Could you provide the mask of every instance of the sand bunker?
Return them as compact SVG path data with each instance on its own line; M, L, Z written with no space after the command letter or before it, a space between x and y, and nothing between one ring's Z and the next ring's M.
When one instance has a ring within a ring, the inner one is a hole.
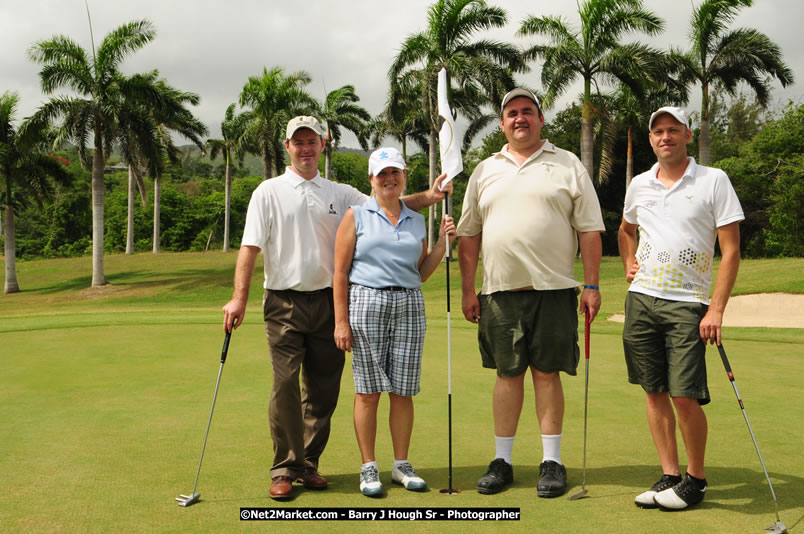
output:
M782 293L764 293L750 295L732 296L729 300L724 317L723 325L737 327L804 328L804 295L798 295ZM607 319L616 322L624 322L624 314L614 314Z

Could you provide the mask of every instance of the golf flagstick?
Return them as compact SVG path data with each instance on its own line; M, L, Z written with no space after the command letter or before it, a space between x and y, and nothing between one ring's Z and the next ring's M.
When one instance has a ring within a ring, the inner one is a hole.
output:
M231 331L227 331L225 337L222 349L221 356L220 365L218 373L207 427L203 443L193 490L189 495L181 494L177 499L179 506L186 507L192 505L200 500L200 494L196 492L198 482L203 458L211 423L223 368L227 356L229 343L231 335ZM232 324L232 329L235 327Z
M452 442L452 402L451 367L451 316L450 293L450 264L452 256L451 251L451 245L448 241L447 245L446 266L446 298L447 320L447 346L448 368L448 475L449 485L447 489L440 490L441 493L454 494L460 493L461 489L453 488ZM445 192L443 216L451 216L451 197Z
M747 414L737 387L731 367L722 344L717 346L723 364L736 396L741 409L754 445L760 461L772 495L775 506L776 523L767 527L763 530L769 531L776 534L787 534L787 529L780 519L778 509L778 501L770 478Z
M439 72L437 90L439 130L439 148L442 172L446 177L441 184L441 191L457 175L463 170L463 166L460 148L460 141L456 135L455 125L456 113L449 105L448 98L448 82L446 69L442 68ZM451 258L451 246L447 239L446 274L447 308L447 341L448 363L448 409L449 487L440 491L441 493L454 494L460 493L459 489L453 488L452 450L451 357L450 287L449 270ZM451 215L451 198L445 190L444 195L444 207L442 211L443 216Z
M588 403L589 370L590 348L590 311L588 307L584 313L585 317L585 385L584 408L584 428L583 451L582 489L568 496L568 500L577 500L582 498L587 495L588 491L585 487L586 477L587 436Z

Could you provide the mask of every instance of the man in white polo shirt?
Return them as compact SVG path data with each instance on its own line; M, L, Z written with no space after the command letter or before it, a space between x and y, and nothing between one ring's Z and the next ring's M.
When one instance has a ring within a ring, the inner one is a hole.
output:
M566 470L560 457L564 408L564 398L559 371L575 376L579 359L578 336L578 282L574 281L573 263L580 245L584 270L584 288L580 295L580 310L593 319L601 305L598 283L601 248L600 232L605 229L597 196L589 176L578 157L539 137L544 120L536 95L518 87L504 96L501 107L501 128L508 142L499 152L481 162L470 177L457 230L459 238L459 262L462 278L462 310L467 320L478 324L478 341L484 367L497 370L492 400L496 456L476 485L481 494L495 494L513 481L512 448L523 403L525 375L531 371L543 448L537 492L538 497L558 497L566 492ZM475 280L480 252L483 258L483 282L480 295L476 295Z
M636 497L636 506L647 508L682 509L702 502L706 489L704 458L707 434L707 422L702 406L710 401L706 378L705 351L707 342L720 344L722 317L737 275L740 257L739 224L744 218L740 203L726 174L721 170L700 165L687 155L687 146L692 136L685 111L675 107L662 107L652 114L649 121L649 139L658 161L650 170L634 178L626 194L623 218L618 237L627 282L631 282L625 305L626 316L623 339L629 382L641 385L646 393L647 417L663 472L652 488ZM685 477L681 476L676 439L676 419L686 448L688 463ZM715 240L719 242L722 257L714 293L709 301ZM635 235L639 227L639 245Z
M257 255L261 250L264 260L264 286L263 313L273 369L273 384L269 407L269 415L274 457L270 474L272 481L269 495L275 499L289 499L292 495L292 481L302 482L307 489L325 489L329 482L318 473L318 464L329 437L331 416L336 408L345 353L337 348L333 340L334 324L332 288L335 235L341 219L350 205L361 204L369 198L352 186L327 180L319 176L318 165L325 143L320 123L314 117L300 116L288 121L285 146L292 162L283 175L262 182L253 193L248 209L244 233L236 265L233 297L224 307L224 328L229 331L240 326L244 317L250 283ZM403 198L412 210L419 210L444 198L438 190L443 175L435 183L431 190ZM299 373L303 384L299 388ZM444 190L451 191L451 183Z

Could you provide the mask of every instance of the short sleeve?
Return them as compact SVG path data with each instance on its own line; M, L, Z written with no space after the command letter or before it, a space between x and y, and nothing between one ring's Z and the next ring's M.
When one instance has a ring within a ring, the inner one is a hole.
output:
M253 192L248 206L241 246L254 246L258 247L264 252L267 242L267 237L270 231L270 212L265 192L259 188Z
M626 191L623 213L623 217L629 224L636 225L637 223L637 209L635 199L637 186L636 180L633 180Z
M714 192L714 208L715 224L717 228L745 219L742 208L736 193L727 175L720 170L717 174Z
M482 218L478 208L478 198L477 194L478 188L477 181L483 164L481 163L470 176L463 202L461 216L457 228L457 235L460 237L471 237L479 234L482 230Z
M577 232L605 231L601 210L596 191L588 174L583 166L579 162L575 167L577 187L579 193L573 204L572 226Z

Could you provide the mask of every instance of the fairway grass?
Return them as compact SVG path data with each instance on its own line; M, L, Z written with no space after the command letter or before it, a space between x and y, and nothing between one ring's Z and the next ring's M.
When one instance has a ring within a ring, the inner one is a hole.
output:
M705 408L709 421L706 500L693 510L671 513L635 508L632 499L660 476L644 413L644 396L639 387L627 384L621 344L621 325L598 319L592 327L586 498L579 501L535 497L541 446L531 390L527 392L514 450L515 483L501 495L483 496L473 489L494 454L490 396L494 373L480 367L474 327L461 318L458 268L452 266L453 485L463 491L455 496L437 492L448 485L446 330L444 265L425 286L428 323L421 392L415 399L416 417L410 459L431 487L427 493L410 493L389 481L393 457L387 425L387 398L381 401L376 452L387 496L373 501L358 494L359 455L351 422L353 391L349 356L330 442L319 466L332 485L326 492L297 490L295 500L280 504L267 497L271 449L266 413L272 377L259 307L262 267L256 273L245 324L232 335L198 487L202 501L187 509L176 506L175 497L192 489L218 369L223 336L221 307L230 296L235 253L111 255L105 259L110 287L88 290L90 258L17 263L22 293L0 297L0 352L4 366L0 378L0 532L230 532L234 531L329 532L355 531L420 532L510 531L515 532L613 532L758 533L775 521L773 501L739 406L715 349L708 349L709 381L713 402ZM724 341L745 405L778 496L781 518L791 532L804 531L804 455L800 454L804 436L804 329L730 328ZM422 521L418 522L241 522L240 507L520 507L519 522ZM570 493L580 488L583 446L583 363L577 377L564 377L566 409L562 459L568 468ZM736 292L778 291L803 292L804 260L744 261ZM618 258L605 258L602 269L603 316L621 312L625 289Z

